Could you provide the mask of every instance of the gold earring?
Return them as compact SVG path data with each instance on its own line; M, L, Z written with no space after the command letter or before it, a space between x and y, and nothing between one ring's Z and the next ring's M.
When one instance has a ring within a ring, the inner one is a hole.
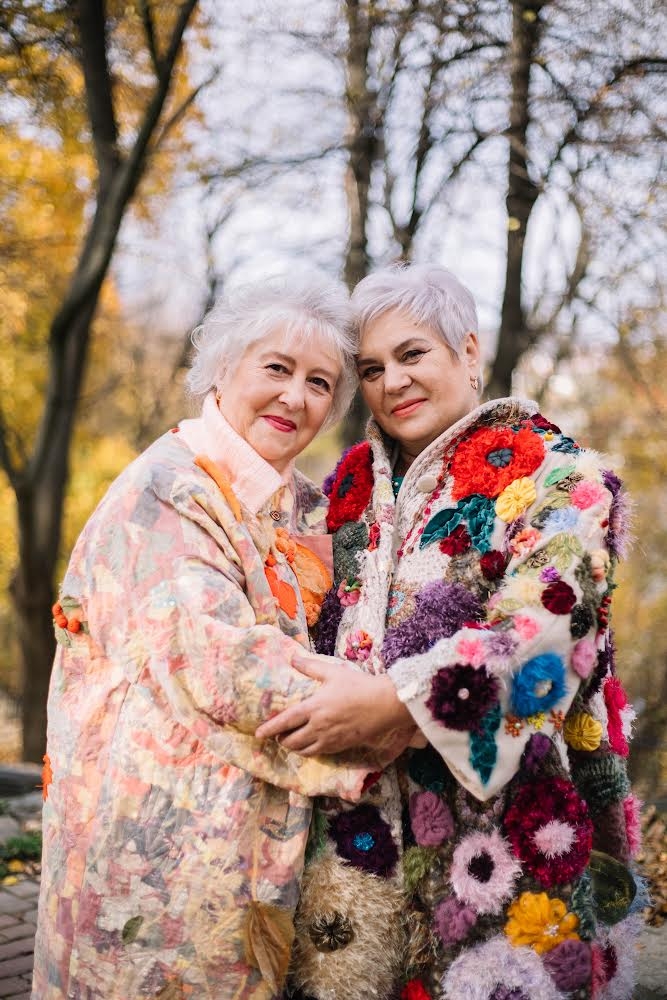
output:
M479 378L476 374L470 376L470 384L473 390L479 390Z

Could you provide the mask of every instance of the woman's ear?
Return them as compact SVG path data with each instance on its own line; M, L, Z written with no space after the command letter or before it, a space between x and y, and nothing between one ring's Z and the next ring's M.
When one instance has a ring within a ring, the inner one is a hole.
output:
M478 370L480 362L480 353L479 340L477 334L471 331L467 333L464 342L464 355L466 362L471 368L474 367Z

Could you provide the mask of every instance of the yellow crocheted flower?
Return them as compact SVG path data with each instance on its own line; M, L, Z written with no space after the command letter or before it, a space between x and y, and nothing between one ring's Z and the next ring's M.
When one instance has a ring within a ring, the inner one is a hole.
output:
M519 898L508 909L509 919L505 926L505 932L514 946L530 946L539 954L543 954L553 949L565 939L578 940L580 936L575 932L579 921L576 915L567 911L566 905L562 900L550 898L546 893L523 892Z
M593 751L600 747L603 731L602 724L588 713L582 712L573 715L566 720L563 732L566 741L574 750Z
M496 499L495 510L498 517L507 522L513 521L518 517L535 501L537 493L534 481L528 477L522 477L510 483Z

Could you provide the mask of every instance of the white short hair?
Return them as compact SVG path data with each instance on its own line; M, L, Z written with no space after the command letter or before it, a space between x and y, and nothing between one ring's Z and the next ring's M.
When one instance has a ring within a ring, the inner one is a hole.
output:
M353 331L352 314L348 292L343 284L319 272L308 270L289 275L275 276L246 284L225 293L191 335L194 351L191 368L186 378L186 384L191 396L200 403L208 392L218 388L224 375L234 371L246 349L258 341L279 330L299 341L320 338L339 359L342 367L334 390L332 408L323 426L328 427L337 422L347 411L357 386L355 363L356 341Z
M378 270L361 280L352 293L352 301L359 336L368 323L391 310L399 310L409 314L415 323L427 326L440 335L452 352L458 356L467 333L478 333L477 311L471 292L446 268L431 265L398 263Z

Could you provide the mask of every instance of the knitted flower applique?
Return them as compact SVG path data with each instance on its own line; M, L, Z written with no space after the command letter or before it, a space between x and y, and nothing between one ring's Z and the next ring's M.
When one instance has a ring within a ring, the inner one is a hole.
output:
M442 981L442 1000L499 1000L561 1000L562 995L556 987L542 960L531 948L515 948L502 934L491 938L482 944L467 949L451 964Z
M576 915L568 911L564 902L556 898L551 898L545 893L523 892L517 901L512 903L508 909L508 920L505 926L505 933L515 947L531 946L540 956L551 950L563 941L570 939L580 940L577 932L578 920Z
M499 914L504 904L512 897L516 880L521 873L521 866L518 860L512 856L507 843L497 831L493 829L490 833L480 832L472 833L462 839L454 851L450 872L450 880L457 898L470 907L478 914Z
M398 850L392 838L390 826L382 817L375 806L364 804L353 809L341 812L330 822L329 833L336 843L338 854L356 867L380 876L392 875L398 860Z
M516 432L509 427L481 428L459 444L452 461L451 472L454 482L452 497L456 500L475 493L491 498L498 497L509 484L534 472L542 462L545 452L541 436L527 427Z
M511 701L512 711L522 719L552 708L566 693L565 670L561 657L553 653L545 653L528 660L512 680Z
M371 448L368 442L363 442L352 447L341 459L332 479L326 482L330 504L327 516L327 524L330 532L336 532L345 522L356 521L363 513L370 499L373 485Z
M586 804L569 781L555 777L521 786L503 820L504 829L514 852L529 872L546 888L566 883L579 876L589 862L592 845L593 827Z
M477 667L461 664L454 664L453 666L440 668L432 679L430 697L426 703L434 718L453 730L480 732L484 718L491 708L498 704L499 680L487 671L484 666Z

